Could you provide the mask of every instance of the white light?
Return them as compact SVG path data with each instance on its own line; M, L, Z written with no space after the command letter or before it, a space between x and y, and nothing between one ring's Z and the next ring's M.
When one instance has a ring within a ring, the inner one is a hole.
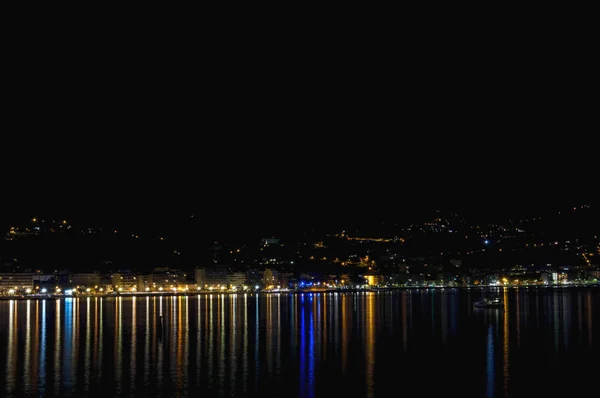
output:
M44 289L41 289L41 293L47 293L47 289L46 288L42 288Z
M73 290L69 289L70 290L65 290L65 294L67 295L71 295L73 292Z

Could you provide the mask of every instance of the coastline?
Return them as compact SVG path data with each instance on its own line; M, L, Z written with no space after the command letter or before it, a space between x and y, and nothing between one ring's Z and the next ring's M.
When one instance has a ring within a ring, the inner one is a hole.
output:
M424 289L429 290L471 290L494 289L508 288L509 289L562 289L583 288L594 289L600 287L600 282L595 284L551 285L504 286L486 285L480 285L453 287L431 286L392 287L384 288L354 289L312 289L298 290L276 291L240 292L214 291L186 292L179 293L171 292L158 292L154 293L142 292L138 293L100 294L87 295L89 294L65 295L61 294L31 295L0 296L0 301L11 300L56 300L72 298L107 298L130 297L178 297L203 296L215 294L236 295L246 294L255 295L286 294L325 293L349 293L403 291Z

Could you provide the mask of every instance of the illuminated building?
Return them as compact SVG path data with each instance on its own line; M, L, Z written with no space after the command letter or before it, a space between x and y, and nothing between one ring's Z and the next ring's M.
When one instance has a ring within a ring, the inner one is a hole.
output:
M368 275L364 275L364 277L366 280L368 285L370 286L374 286L378 284L379 282L379 275L376 275L370 274Z
M99 286L101 283L101 275L98 273L77 273L71 275L70 280L72 284L81 286L90 287Z
M39 274L33 273L0 273L0 294L5 294L9 290L20 291L24 291L27 289L33 289L34 285L34 277Z
M137 276L132 274L128 274L114 273L111 277L111 281L113 290L118 291L129 291L133 289L137 289Z
M272 269L266 268L263 274L263 282L268 285L273 284L277 284L278 282L278 271Z
M262 238L261 241L261 245L266 246L272 244L278 244L280 241L280 239L274 238Z
M194 277L196 285L202 289L214 287L227 286L229 285L229 276L225 268L206 268L204 267L195 269Z
M233 272L228 275L229 279L229 286L232 288L242 288L242 286L246 284L247 279L246 274L245 272Z

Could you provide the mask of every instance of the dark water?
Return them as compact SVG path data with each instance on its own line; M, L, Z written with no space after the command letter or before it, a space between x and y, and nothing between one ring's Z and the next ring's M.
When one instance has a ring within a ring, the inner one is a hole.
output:
M453 289L363 293L345 293L193 296L185 297L92 298L34 301L0 301L0 385L0 396L144 396L257 396L261 397L364 396L447 396L500 397L578 395L598 389L600 378L600 289L524 289L498 290L508 305L505 310L472 308L472 301L479 299L482 291Z

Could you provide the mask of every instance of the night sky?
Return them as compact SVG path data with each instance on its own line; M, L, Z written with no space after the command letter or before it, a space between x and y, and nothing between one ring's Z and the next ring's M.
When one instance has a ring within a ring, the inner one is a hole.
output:
M364 220L404 220L435 209L455 210L491 221L583 203L596 203L598 172L595 113L576 77L570 80L549 82L550 71L524 74L517 71L488 75L481 71L459 75L435 74L435 68L391 81L380 76L354 75L349 69L327 77L314 69L291 77L281 71L253 76L233 75L223 84L187 82L177 75L168 85L162 80L154 84L140 78L110 80L109 73L79 86L73 76L62 87L54 80L42 79L19 91L8 109L10 132L3 135L2 223L37 214L126 223L151 222L167 223L193 213L202 219L205 230L252 230L258 226L267 230L300 226L340 224Z
M534 161L526 162L527 154L505 154L506 160L499 160L493 153L485 160L484 149L474 148L473 156L467 151L450 151L451 155L443 157L442 147L423 142L411 145L382 136L380 141L370 137L362 143L332 142L328 148L295 145L288 153L287 144L262 139L232 148L221 141L220 148L207 155L195 154L194 141L166 141L133 153L121 147L121 151L87 154L79 151L52 160L49 155L19 171L3 183L7 197L2 214L12 222L38 214L53 217L128 224L172 225L173 220L183 220L192 213L208 232L212 229L246 231L255 229L276 232L280 229L288 229L338 225L342 227L373 220L409 221L437 209L455 211L487 221L501 221L511 217L541 213L584 203L595 203L594 180L590 173L569 167L566 162L557 167L536 157ZM174 146L181 147L181 153L169 150ZM383 149L368 149L375 145ZM111 144L121 146L117 140Z

